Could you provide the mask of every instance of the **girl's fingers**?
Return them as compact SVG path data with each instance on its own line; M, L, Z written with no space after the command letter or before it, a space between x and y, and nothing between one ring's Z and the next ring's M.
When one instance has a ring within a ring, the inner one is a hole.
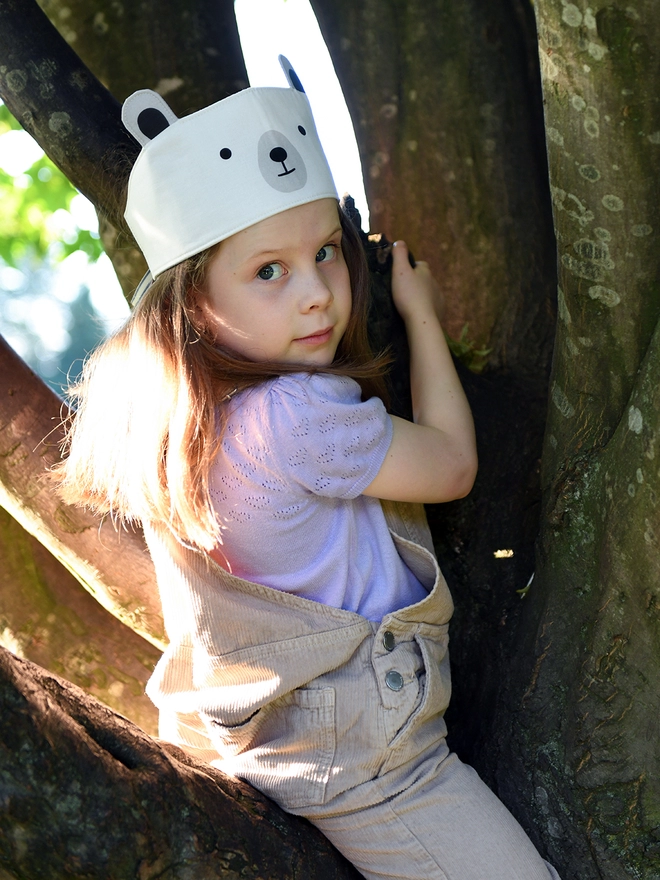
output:
M398 257L394 255L393 259L400 258L402 261L404 257L404 253L407 254L408 263L414 270L419 265L427 267L427 263L424 261L419 261L414 258L405 241L401 240L398 240L393 243L394 254L398 254Z
M399 272L406 265L411 265L409 261L409 251L406 242L402 240L398 240L393 243L393 268Z

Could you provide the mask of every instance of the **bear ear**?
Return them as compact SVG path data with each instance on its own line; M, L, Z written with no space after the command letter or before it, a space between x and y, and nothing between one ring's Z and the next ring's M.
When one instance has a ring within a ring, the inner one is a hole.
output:
M134 93L127 98L122 107L122 122L127 129L143 147L178 119L163 98L156 92L145 88Z
M279 54L278 59L291 88L295 89L300 92L305 93L305 91L301 82L292 66L286 57Z

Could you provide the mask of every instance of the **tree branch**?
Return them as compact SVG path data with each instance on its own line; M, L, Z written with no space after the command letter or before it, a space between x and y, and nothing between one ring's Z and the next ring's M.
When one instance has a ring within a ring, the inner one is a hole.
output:
M25 878L99 880L114 878L223 880L270 878L317 880L359 880L358 874L307 821L290 816L246 784L185 755L180 749L154 740L79 689L0 648L0 784L3 796L0 806L0 875Z
M61 415L66 406L27 366L0 336L0 504L29 532L45 545L55 557L79 579L90 593L109 611L141 635L162 649L164 642L164 632L154 570L140 531L117 531L109 519L102 520L87 511L65 505L55 494L47 475L47 469L60 460L59 445L63 437Z
M0 0L0 56L2 63L0 78L0 95L10 110L75 186L106 214L119 229L126 229L118 203L117 193L122 190L139 149L137 144L123 127L120 116L120 104L80 60L33 0Z

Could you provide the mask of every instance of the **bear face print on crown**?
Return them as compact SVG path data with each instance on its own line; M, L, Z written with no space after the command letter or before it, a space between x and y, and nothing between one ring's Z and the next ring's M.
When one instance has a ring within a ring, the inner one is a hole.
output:
M316 130L309 102L297 75L285 57L278 56L290 87L250 87L188 116L178 119L163 99L151 90L140 90L125 100L122 110L123 124L143 147L130 174L125 218L147 261L152 277L263 219L286 210L325 197L337 198L336 188Z

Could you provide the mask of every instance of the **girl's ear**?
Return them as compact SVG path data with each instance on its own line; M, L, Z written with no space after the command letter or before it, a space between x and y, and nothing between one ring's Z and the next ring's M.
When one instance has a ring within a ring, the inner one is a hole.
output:
M135 92L127 98L122 107L122 122L127 129L143 147L147 144L178 119L169 106L159 94L152 90L144 89Z
M290 87L300 92L306 93L300 80L292 66L286 57L279 54L278 59L289 84Z

